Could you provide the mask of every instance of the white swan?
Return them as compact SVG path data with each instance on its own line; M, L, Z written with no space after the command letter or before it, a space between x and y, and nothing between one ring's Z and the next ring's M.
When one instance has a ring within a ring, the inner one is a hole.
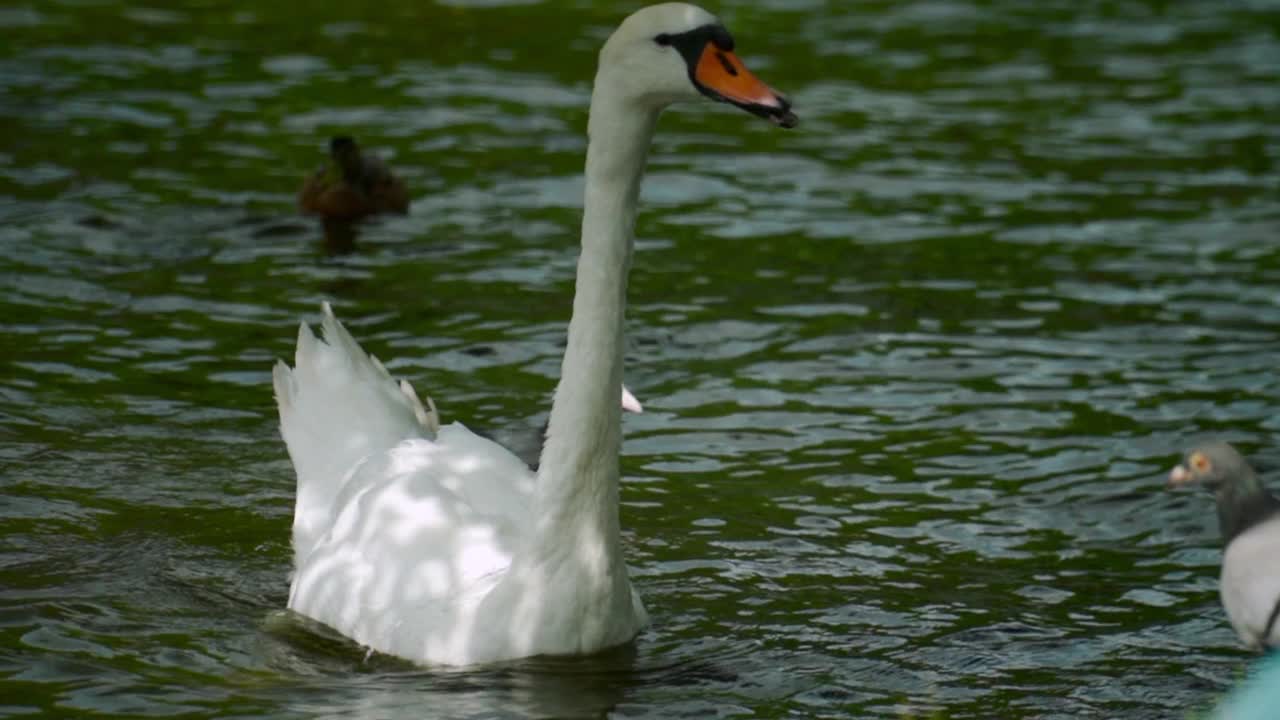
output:
M278 362L273 376L283 435L298 475L293 534L296 566L288 606L375 650L419 662L463 665L545 654L586 654L631 641L648 621L646 611L628 576L621 547L618 498L624 306L636 204L647 151L659 113L669 104L704 96L733 104L788 128L796 123L788 102L749 73L733 53L733 40L712 14L688 4L666 3L634 12L610 37L600 52L589 117L582 243L568 340L537 475L510 452L456 423L440 426L434 407L424 407L407 384L396 385L380 362L365 353L325 306L322 343L302 324L293 370Z

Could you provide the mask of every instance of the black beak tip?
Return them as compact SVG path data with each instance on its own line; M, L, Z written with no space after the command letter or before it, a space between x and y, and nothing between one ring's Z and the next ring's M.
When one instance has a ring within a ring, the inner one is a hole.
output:
M769 108L767 116L770 121L785 129L790 129L796 127L798 123L798 117L791 111L792 105L790 101L785 97L781 95L777 95L778 106L775 108Z
M698 89L706 96L718 102L725 102L736 106L750 113L768 120L774 124L785 129L790 129L796 127L799 121L797 115L791 111L792 104L786 97L779 95L774 96L778 104L766 104L750 102L745 102L727 97L698 84Z
M798 118L794 113L789 110L785 110L779 114L771 115L770 119L781 128L788 129L796 127L798 123Z

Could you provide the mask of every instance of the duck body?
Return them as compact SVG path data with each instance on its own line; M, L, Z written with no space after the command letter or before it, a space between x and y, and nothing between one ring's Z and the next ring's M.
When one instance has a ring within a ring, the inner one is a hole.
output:
M295 563L288 606L373 649L427 664L468 665L539 655L583 655L632 641L649 620L646 609L631 581L623 556L619 515L623 322L636 204L647 151L660 111L674 101L713 97L790 128L796 121L787 101L749 74L732 52L732 39L713 16L689 4L668 3L639 10L624 21L602 48L590 109L581 250L564 359L536 472L503 447L456 423L442 425L430 399L424 404L406 383L397 384L378 360L365 352L325 305L321 322L323 341L301 325L293 368L278 362L273 377L283 436L298 477L293 533Z
M1197 484L1214 493L1224 546L1219 588L1221 602L1232 627L1246 648L1262 650L1280 647L1280 501L1267 491L1247 461L1229 444L1217 442L1201 445L1188 452L1183 462L1170 472L1169 485L1175 487Z
M353 138L338 135L330 140L330 160L307 177L298 195L298 204L301 212L320 216L327 220L350 222L376 214L388 213L405 214L409 209L409 196L405 183L391 171L380 158L362 153Z

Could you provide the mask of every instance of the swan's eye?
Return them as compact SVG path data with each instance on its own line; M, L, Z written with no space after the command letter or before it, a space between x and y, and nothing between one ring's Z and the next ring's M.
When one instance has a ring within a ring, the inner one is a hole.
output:
M671 45L672 40L672 36L667 33L661 33L654 38L655 43L660 46L667 46Z

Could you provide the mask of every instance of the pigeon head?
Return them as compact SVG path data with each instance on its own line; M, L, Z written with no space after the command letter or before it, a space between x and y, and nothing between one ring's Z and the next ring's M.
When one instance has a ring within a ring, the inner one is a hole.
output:
M1167 485L1171 488L1199 485L1216 494L1227 485L1254 478L1254 472L1245 459L1230 445L1224 442L1212 442L1197 446L1187 452L1181 464L1174 467L1169 475Z

